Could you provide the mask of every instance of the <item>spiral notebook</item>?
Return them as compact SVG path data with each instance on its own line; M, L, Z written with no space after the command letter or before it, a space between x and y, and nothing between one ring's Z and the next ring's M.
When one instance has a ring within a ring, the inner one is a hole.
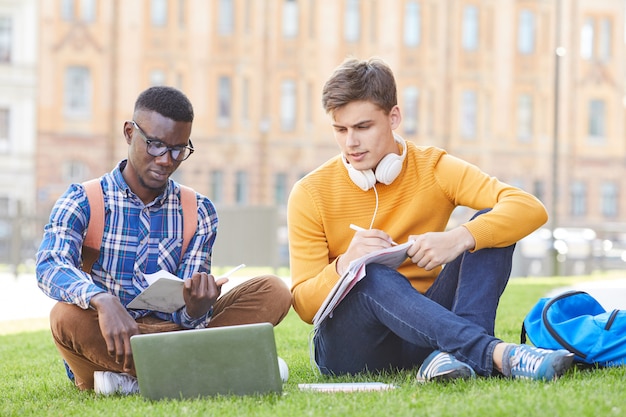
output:
M313 319L313 323L316 329L322 321L331 314L336 307L356 284L360 280L365 277L365 269L368 264L373 263L378 263L396 269L406 260L408 256L406 252L413 243L411 240L406 243L370 253L359 258L351 262L345 272L338 281L327 296Z

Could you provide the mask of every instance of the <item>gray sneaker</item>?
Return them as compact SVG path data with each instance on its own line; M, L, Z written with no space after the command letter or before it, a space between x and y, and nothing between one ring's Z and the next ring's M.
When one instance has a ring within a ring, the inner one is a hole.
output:
M529 345L513 345L505 350L503 361L508 361L510 372L509 376L515 379L550 380L556 380L570 368L574 359L574 354L566 350L549 350L537 348Z
M107 371L96 371L94 374L94 390L96 394L105 395L111 395L115 394L126 395L139 393L139 388L137 378L127 373L119 373Z
M448 353L439 351L434 351L426 358L418 370L416 378L418 382L422 383L430 381L446 381L456 379L467 379L475 377L475 371L468 365L458 360L452 355Z

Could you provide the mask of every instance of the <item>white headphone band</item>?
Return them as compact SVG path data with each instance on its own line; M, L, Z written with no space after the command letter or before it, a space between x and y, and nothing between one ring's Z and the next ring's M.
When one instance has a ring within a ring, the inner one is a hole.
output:
M342 153L341 157L351 179L355 184L365 191L373 187L377 181L387 185L391 184L398 176L402 169L402 165L407 153L407 145L404 139L394 133L394 141L402 145L403 150L401 155L394 153L390 153L384 156L378 164L375 170L357 170L350 164Z

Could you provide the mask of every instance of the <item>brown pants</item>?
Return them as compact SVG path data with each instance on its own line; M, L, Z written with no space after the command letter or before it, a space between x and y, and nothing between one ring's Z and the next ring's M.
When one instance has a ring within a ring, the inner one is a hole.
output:
M52 309L50 315L50 324L53 337L58 349L74 374L76 386L82 390L93 389L94 380L93 375L95 371L104 371L123 372L122 368L123 364L117 364L114 357L109 356L104 339L100 330L97 311L90 309L85 310L75 305L59 302ZM291 305L291 295L287 286L278 277L271 275L264 275L244 282L221 296L214 305L213 317L208 327L214 327L265 322L277 325L287 314ZM141 333L150 333L186 330L175 323L161 320L151 316L136 319ZM131 374L135 374L134 369Z

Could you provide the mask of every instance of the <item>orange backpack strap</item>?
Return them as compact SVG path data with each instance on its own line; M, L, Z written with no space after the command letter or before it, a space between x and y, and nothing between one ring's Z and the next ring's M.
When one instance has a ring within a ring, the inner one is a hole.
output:
M82 250L82 256L83 260L82 269L85 273L90 273L94 262L98 259L104 230L104 198L99 178L84 182L83 186L85 190L90 208L90 218Z
M196 194L192 188L183 185L179 185L180 189L180 196L183 213L183 243L181 251L181 260L184 255L192 238L197 230L198 214Z
M82 249L83 261L82 270L89 274L93 265L99 256L103 236L104 226L104 199L99 177L83 183L90 207L90 219ZM198 222L196 193L192 188L180 185L180 196L183 214L183 243L181 251L181 259L184 254L197 229L197 220Z

